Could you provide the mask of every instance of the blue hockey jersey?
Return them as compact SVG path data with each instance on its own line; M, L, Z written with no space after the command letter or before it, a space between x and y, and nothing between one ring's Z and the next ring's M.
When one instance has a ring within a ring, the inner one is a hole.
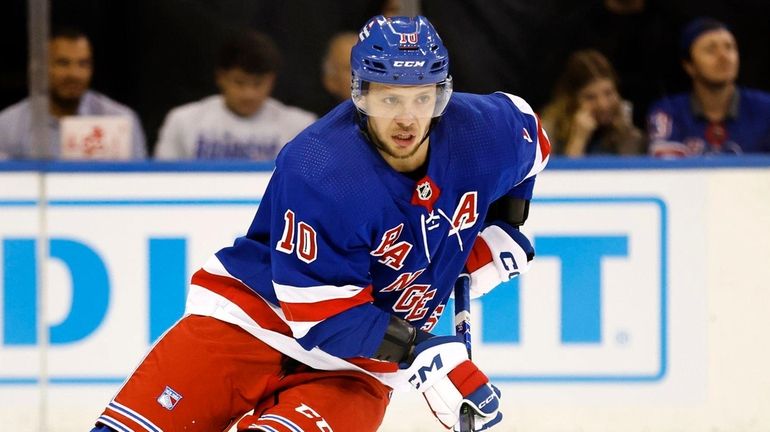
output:
M221 292L221 281L233 280L247 289L251 295L228 295L262 327L287 334L307 350L318 349L337 358L372 357L381 343L391 315L396 315L427 331L435 325L483 225L489 204L506 194L530 199L535 176L547 163L550 146L534 112L521 98L503 93L484 95L454 93L444 115L431 132L426 176L416 181L392 169L367 140L357 126L355 106L350 102L343 103L297 136L282 150L258 211L246 235L215 254L216 265L209 265L193 278L193 284Z

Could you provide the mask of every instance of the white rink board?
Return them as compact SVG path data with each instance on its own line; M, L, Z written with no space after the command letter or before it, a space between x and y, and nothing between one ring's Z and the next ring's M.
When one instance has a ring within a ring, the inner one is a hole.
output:
M525 233L535 240L538 256L533 270L516 285L505 286L473 304L474 358L503 391L504 424L492 430L524 432L606 431L770 431L770 348L766 344L770 305L770 228L770 172L767 168L667 170L548 170L540 176ZM48 197L45 220L52 258L48 260L47 320L54 341L43 358L33 332L23 327L30 319L6 308L29 308L30 296L8 291L5 280L30 289L29 275L35 266L17 260L28 256L39 228L38 173L0 171L0 286L3 301L0 322L0 430L27 431L84 431L147 349L151 339L175 313L184 293L162 291L165 282L178 283L198 268L209 255L247 229L269 176L267 172L60 172L45 174ZM443 430L429 412L419 394L396 394L381 430L402 432ZM47 361L48 386L39 386L42 358ZM96 311L90 321L72 313L84 309ZM596 290L574 291L575 284ZM49 415L40 419L41 406Z

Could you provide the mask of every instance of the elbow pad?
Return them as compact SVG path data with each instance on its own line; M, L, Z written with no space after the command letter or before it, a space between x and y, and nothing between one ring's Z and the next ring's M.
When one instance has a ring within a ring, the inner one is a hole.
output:
M479 233L466 264L466 270L471 275L470 292L472 298L477 298L487 293L500 284L508 281L514 277L527 272L535 255L534 249L528 239L517 229L502 221L497 221L490 224Z
M485 220L486 222L502 221L516 228L524 224L529 215L530 201L525 199L503 196L491 204L488 210Z

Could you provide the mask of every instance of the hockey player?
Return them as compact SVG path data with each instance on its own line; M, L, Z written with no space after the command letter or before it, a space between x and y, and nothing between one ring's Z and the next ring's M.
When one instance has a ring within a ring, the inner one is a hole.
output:
M464 344L456 337L430 335L461 271L471 273L473 296L479 296L524 271L534 255L529 241L517 230L527 217L535 176L546 166L550 145L531 108L519 97L501 93L488 95L452 94L448 54L432 25L423 17L377 17L365 24L351 53L353 96L297 136L279 155L274 173L247 234L214 255L193 277L188 295L186 315L161 338L97 420L95 431L223 431L237 423L238 431L375 431L381 423L392 389L414 389L423 393L430 409L447 429L457 426L461 404L471 405L478 431L500 422L499 392L468 357Z

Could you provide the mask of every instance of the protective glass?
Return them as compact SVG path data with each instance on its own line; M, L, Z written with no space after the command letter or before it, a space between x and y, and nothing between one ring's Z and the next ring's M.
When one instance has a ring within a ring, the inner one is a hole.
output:
M353 79L352 98L356 106L363 114L373 117L383 117L392 118L400 116L413 116L417 118L432 118L441 116L444 112L452 93L452 81L450 77L440 83L423 85L395 85L367 82Z

